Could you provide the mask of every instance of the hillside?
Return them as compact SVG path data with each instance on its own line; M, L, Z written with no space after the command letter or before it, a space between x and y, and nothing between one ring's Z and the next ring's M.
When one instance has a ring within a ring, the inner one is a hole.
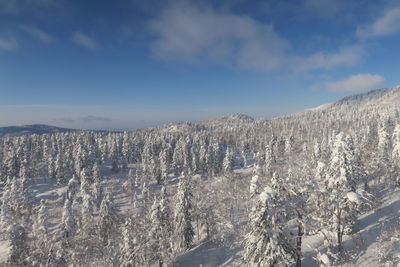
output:
M303 114L309 112L323 112L345 110L354 109L365 110L378 108L377 109L392 111L400 106L400 86L396 86L391 88L377 89L364 93L348 96L341 99L335 102L321 105L314 108L308 109L302 112L296 113L296 115Z
M74 129L70 129L53 126L38 124L34 124L32 125L16 126L12 126L0 127L0 137L7 135L17 136L19 135L40 134L47 134L65 132L77 131Z

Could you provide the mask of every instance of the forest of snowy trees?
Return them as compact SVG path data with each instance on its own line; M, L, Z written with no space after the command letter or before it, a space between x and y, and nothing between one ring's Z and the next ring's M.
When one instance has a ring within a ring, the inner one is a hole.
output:
M346 246L346 240L357 237L357 220L359 216L375 209L379 204L379 194L400 186L400 105L364 105L348 104L353 99L346 99L325 109L308 111L276 119L261 121L242 116L233 116L213 121L180 124L125 132L104 132L82 131L37 135L5 136L0 141L1 206L0 214L1 240L7 244L6 266L170 266L177 264L177 259L196 245L207 242L239 250L241 264L251 266L301 266L304 258L304 238L317 235L323 238L323 244L313 255L315 263L324 266L335 266L355 259L354 251ZM392 260L383 254L379 254L383 263ZM400 93L399 87L384 94Z

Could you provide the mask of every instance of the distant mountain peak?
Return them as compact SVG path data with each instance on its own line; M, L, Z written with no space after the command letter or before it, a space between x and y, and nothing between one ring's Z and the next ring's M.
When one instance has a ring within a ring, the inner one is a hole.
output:
M232 114L228 115L218 119L216 120L227 121L236 121L249 122L253 122L254 120L255 119L250 116L245 114Z
M338 101L332 104L336 106L341 105L361 105L365 106L380 105L400 105L400 86L396 86L391 88L385 88L372 90L368 92L354 95L345 97Z
M67 132L76 131L75 129L71 129L54 126L42 124L29 124L31 125L13 126L0 127L0 137L7 135L20 135L39 134L49 134L54 133Z
M356 105L361 106L366 106L364 107L375 105L389 105L400 106L400 85L390 88L376 89L363 93L347 96L335 102L318 106L319 107L312 108L307 110L311 111L315 110L313 111L328 109L337 106L345 106L347 105L352 106Z

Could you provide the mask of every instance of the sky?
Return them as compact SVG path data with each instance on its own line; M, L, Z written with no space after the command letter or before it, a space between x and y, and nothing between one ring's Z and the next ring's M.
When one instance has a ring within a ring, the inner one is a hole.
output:
M132 129L158 125L170 122L203 120L235 113L247 114L256 118L269 118L336 101L344 96L360 93L373 89L391 87L399 84L400 56L400 2L390 0L251 0L114 0L0 0L0 126L41 123L65 127L88 129Z

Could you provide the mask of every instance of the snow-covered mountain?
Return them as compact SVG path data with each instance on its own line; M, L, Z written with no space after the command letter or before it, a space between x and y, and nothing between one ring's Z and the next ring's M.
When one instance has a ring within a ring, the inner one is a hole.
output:
M0 127L0 137L7 135L14 135L35 134L47 134L63 132L68 132L75 131L74 129L70 129L53 126L40 124L32 124L34 125L14 126Z
M250 124L255 122L256 120L253 118L245 114L233 114L210 120L200 121L202 122L197 123L197 125L202 126L208 129L212 129L224 127L231 127Z
M387 107L400 107L400 86L396 86L391 88L378 89L370 91L366 93L359 94L348 96L336 102L320 106L314 109L319 111L324 110L331 109L339 107L348 107L352 108L356 107L361 108Z
M229 123L251 123L255 121L255 119L245 114L230 114L232 115L228 115L215 120L214 121L214 122Z
M392 88L378 89L370 91L366 93L349 96L342 99L335 103L334 106L341 105L357 105L361 106L362 105L366 106L379 105L400 105L400 86L396 86Z
M397 116L400 109L400 86L396 86L391 88L376 89L368 92L345 97L335 102L323 104L316 107L307 109L285 116L276 119L283 119L314 116L322 116L328 114L348 114L354 112L364 112L365 114L378 111L383 116Z
M166 132L183 132L191 130L202 130L221 129L225 127L231 127L250 124L255 122L255 119L245 114L232 114L221 117L213 119L205 120L197 122L186 122L172 123L160 126L154 129L160 129Z

